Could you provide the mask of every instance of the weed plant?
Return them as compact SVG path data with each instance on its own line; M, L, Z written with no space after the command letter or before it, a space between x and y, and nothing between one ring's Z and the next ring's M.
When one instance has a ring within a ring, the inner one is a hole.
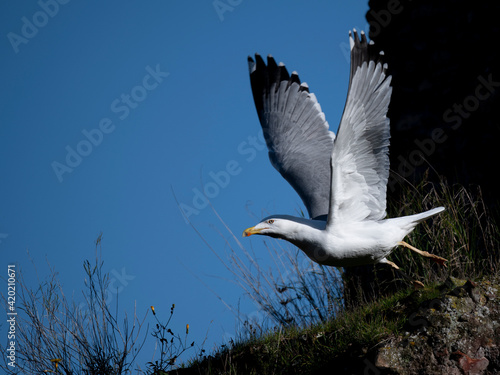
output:
M84 264L85 277L84 302L79 304L66 298L54 269L47 278L34 288L27 285L22 276L22 272L17 272L16 295L16 305L19 313L16 317L16 367L9 366L4 354L0 368L7 374L40 374L44 373L94 375L151 374L160 375L175 367L176 361L180 355L193 347L195 343L187 344L188 325L184 339L168 327L174 312L174 304L166 323L162 323L153 307L151 307L156 323L152 333L159 353L152 353L152 361L147 364L147 370L143 371L136 363L136 359L146 340L148 328L144 328L147 313L139 320L135 310L131 319L126 315L119 320L118 301L114 312L107 300L110 282L110 275L103 272L103 262L101 258L101 234L96 241L96 257L94 263L86 260ZM2 294L0 300L7 306L6 296ZM6 354L7 348L0 344L0 351Z
M150 307L156 320L156 328L151 335L156 339L156 347L159 351L159 359L150 361L147 365L148 369L147 374L156 375L161 375L174 368L174 367L179 356L194 347L195 343L194 341L188 344L187 338L189 334L189 325L186 325L186 330L184 340L180 334L176 334L169 328L169 324L173 316L175 308L175 303L171 307L169 317L165 323L161 322L153 306Z

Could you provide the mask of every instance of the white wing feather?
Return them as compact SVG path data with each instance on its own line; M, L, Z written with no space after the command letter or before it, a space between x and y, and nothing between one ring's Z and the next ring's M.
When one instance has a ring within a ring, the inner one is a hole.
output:
M386 215L386 193L389 171L389 161L388 150L390 135L389 120L386 116L392 90L390 85L391 77L386 75L383 63L371 60L362 62L351 77L349 90L346 104L337 136L335 140L331 160L332 177L329 214L327 228L331 228L340 222L344 223L368 220L382 220Z

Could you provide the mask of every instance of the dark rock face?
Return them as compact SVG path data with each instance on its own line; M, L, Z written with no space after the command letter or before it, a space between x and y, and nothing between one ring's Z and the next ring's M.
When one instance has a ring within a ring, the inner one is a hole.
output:
M388 115L391 122L391 144L390 148L391 172L388 187L388 199L397 202L401 193L398 181L405 180L417 185L429 170L428 180L432 182L445 178L450 185L457 183L466 187L470 185L479 186L482 192L481 197L489 207L493 218L500 221L500 201L498 197L498 170L497 165L500 161L500 80L500 2L487 1L445 0L440 1L428 0L370 0L366 18L370 26L370 38L380 50L384 51L392 81L393 91ZM367 300L378 298L374 270L381 267L365 266L346 270L346 301Z
M452 0L435 1L431 0L416 1L406 0L370 0L366 18L370 25L370 37L385 54L389 69L393 77L393 93L389 113L391 124L391 168L394 176L400 176L413 182L419 181L426 170L431 168L431 178L446 177L449 182L480 185L486 197L493 199L497 178L495 166L500 159L500 148L498 144L500 133L500 21L500 2L480 0L476 1ZM388 189L389 195L396 189L392 179Z
M447 288L451 286L449 293L445 291L441 297L425 302L409 317L405 332L384 342L377 350L372 368L373 373L386 374L500 374L500 286L493 282L486 281L478 283L465 282L449 278L443 287Z

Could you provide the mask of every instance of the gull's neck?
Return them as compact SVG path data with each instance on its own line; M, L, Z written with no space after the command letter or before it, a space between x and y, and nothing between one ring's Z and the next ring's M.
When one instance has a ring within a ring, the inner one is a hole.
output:
M312 260L322 264L327 258L327 250L325 247L325 235L326 221L318 220L313 220L288 216L290 217L282 217L288 220L288 225L285 232L278 237L288 241L300 249Z
M327 222L319 220L314 220L286 215L279 215L278 218L287 220L287 230L279 236L284 239L292 243L302 249L306 246L318 236L320 231L324 230Z

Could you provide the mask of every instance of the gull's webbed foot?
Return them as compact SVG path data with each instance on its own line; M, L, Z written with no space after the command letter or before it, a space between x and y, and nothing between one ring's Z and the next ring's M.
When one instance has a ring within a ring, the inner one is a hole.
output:
M398 244L399 245L406 247L415 252L425 257L429 258L440 265L446 267L445 261L446 263L447 261L446 259L433 254L426 252L428 251L423 251L416 248L403 241L399 241Z

